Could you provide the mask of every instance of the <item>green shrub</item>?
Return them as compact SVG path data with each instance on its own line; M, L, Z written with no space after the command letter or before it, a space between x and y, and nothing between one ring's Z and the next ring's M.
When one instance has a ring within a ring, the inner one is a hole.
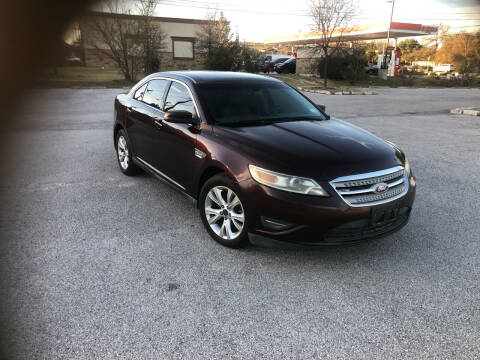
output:
M337 80L341 80L356 81L366 79L368 76L365 68L368 63L365 53L355 52L353 54L349 54L342 56L330 56L327 65L327 75L328 79ZM319 74L323 75L324 63L325 65L326 58L320 58L316 64L316 68Z

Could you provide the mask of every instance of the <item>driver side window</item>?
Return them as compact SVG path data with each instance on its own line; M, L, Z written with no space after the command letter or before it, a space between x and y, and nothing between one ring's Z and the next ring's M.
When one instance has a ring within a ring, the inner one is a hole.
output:
M168 85L168 81L160 79L154 79L149 82L146 90L143 96L143 102L153 107L157 108L161 110L163 106L163 99L166 89Z
M134 95L134 99L140 101L142 101L143 96L147 86L147 83L146 83L135 91Z
M177 110L184 110L189 112L193 114L194 112L194 104L189 92L185 85L181 84L177 82L172 82L165 101L165 107L164 111Z

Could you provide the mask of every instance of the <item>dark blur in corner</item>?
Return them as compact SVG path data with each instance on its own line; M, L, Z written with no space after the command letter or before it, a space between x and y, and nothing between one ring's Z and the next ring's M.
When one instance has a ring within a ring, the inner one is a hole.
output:
M4 133L13 120L12 113L16 106L20 104L22 92L29 87L34 76L53 55L52 51L56 39L63 34L69 24L95 1L88 0L1 0L0 5L0 78L2 82L0 89L0 144L3 143ZM0 359L8 359L11 352L6 346L6 339L0 339ZM3 307L5 300L11 295L2 290L0 297L0 307ZM3 274L10 269L4 269L4 264L0 264L0 273ZM4 204L4 199L0 199L0 203ZM6 324L0 324L3 329ZM0 178L0 184L4 179Z
M3 131L8 123L9 115L20 97L19 93L29 86L34 75L48 60L52 55L52 49L57 38L61 36L67 27L81 12L89 7L95 1L89 0L46 0L42 1L34 0L1 0L0 5L0 78L2 82L0 93L0 102L1 130Z

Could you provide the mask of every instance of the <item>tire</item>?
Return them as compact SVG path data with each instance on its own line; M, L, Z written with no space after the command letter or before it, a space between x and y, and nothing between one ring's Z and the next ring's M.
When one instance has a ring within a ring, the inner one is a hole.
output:
M238 187L229 177L224 174L218 174L206 181L201 190L199 200L199 208L202 221L207 231L214 240L223 245L228 247L235 248L243 247L249 243L247 231L247 224L245 210L245 206L240 197L240 192Z
M122 129L118 131L116 138L115 147L117 154L117 159L120 169L125 175L130 176L138 174L139 168L133 163L132 156L131 146L127 136L126 135L125 131Z

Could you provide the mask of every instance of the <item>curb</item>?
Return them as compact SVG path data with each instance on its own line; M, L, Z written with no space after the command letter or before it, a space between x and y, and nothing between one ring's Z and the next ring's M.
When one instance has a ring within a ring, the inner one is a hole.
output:
M348 90L338 91L326 90L306 89L301 87L297 87L297 89L301 91L320 94L329 95L376 95L378 94L372 91L352 91Z
M450 113L460 115L461 115L480 116L480 108L476 107L478 108L470 107L472 108L458 108L452 109L451 108Z

